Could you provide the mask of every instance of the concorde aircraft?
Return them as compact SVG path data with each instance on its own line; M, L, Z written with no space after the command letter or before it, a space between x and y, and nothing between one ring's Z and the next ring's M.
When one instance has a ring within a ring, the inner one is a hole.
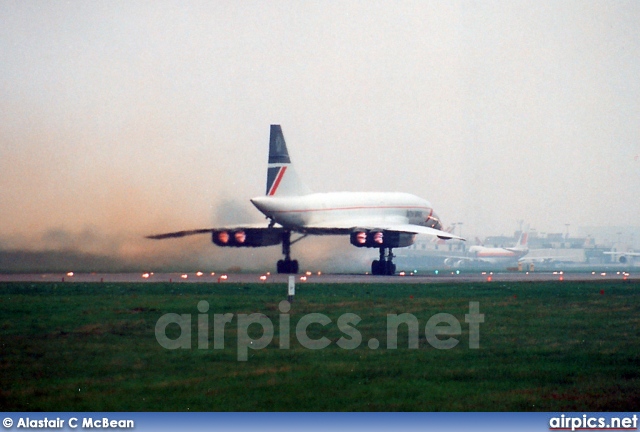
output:
M313 193L300 179L290 159L282 130L280 125L271 125L270 134L266 194L250 200L257 209L264 214L269 221L268 226L256 226L248 225L190 230L147 236L151 239L161 239L181 237L189 235L210 233L214 244L221 247L260 247L281 245L284 258L277 262L277 273L297 274L299 270L298 261L291 258L291 246L303 238L312 235L342 235L349 236L351 244L357 247L379 248L379 259L372 262L371 273L375 275L394 275L396 267L393 261L393 248L411 246L417 234L424 234L444 239L463 239L451 233L442 230L442 224L429 202L412 194L395 192L343 192ZM292 241L292 233L300 236Z

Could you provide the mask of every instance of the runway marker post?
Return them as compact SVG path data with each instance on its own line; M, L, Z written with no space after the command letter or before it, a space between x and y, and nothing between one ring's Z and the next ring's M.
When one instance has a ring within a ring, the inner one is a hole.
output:
M289 275L288 280L288 301L291 305L293 303L293 299L295 294L295 276L293 275Z

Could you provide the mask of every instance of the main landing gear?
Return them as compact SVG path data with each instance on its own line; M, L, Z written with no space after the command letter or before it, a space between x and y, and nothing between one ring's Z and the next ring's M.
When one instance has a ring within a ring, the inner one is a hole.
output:
M282 252L285 256L285 260L279 260L277 263L277 274L297 274L299 270L299 265L297 260L292 260L290 256L290 249L292 244L300 240L306 236L304 236L298 239L291 243L291 231L284 231L282 235Z
M371 270L372 275L394 275L396 270L396 265L392 261L394 256L392 253L392 248L388 248L388 255L387 252L387 248L380 247L380 259L372 261Z

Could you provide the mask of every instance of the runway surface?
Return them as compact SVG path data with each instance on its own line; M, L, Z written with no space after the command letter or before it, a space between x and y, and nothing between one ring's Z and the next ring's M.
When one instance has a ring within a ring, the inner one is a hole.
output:
M324 283L328 284L345 283L421 284L438 283L518 282L523 281L640 281L640 273L630 273L618 270L603 272L462 272L447 272L414 274L387 276L376 276L361 274L309 274L295 275L295 283ZM148 283L154 282L189 283L276 283L287 284L290 276L282 274L247 274L203 273L114 273L20 274L0 274L0 282L66 282L127 283L137 282Z

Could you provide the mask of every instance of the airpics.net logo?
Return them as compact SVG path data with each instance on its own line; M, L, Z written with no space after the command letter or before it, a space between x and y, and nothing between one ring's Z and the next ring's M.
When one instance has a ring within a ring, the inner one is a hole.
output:
M261 313L239 314L213 314L213 349L222 351L225 347L225 327L236 319L237 337L237 361L247 361L249 349L254 350L264 349L272 343L275 333L274 324L270 318ZM155 324L155 338L164 349L192 349L192 314L167 313L161 316ZM431 316L424 326L424 335L427 343L435 349L446 350L456 347L460 342L463 326L455 316L448 313L438 313ZM400 314L386 314L386 349L398 349L398 332L402 325L407 327L408 349L419 349L420 324L418 318L409 312ZM317 325L324 327L335 324L329 316L319 313L311 313L302 316L295 325L294 335L299 344L306 349L317 350L329 347L333 342L326 336L311 338L308 331L310 326ZM363 335L356 327L362 320L357 314L344 313L335 322L342 335L335 343L340 349L351 350L358 348L363 343ZM480 314L479 302L469 302L469 313L465 315L464 322L468 327L468 348L478 350L480 339L480 324L484 322L484 314ZM209 303L204 300L197 303L197 349L209 349L210 324ZM279 303L278 330L279 349L290 349L292 326L290 312L291 304L284 300ZM374 337L367 341L367 348L374 350L380 348L380 341ZM179 328L179 336L171 338L167 335L170 326ZM261 328L262 333L260 337L251 337L249 327Z
M552 417L549 421L549 430L554 431L600 430L605 431L615 430L616 431L634 431L638 429L638 418L636 414L625 417L598 417L585 414L581 416L575 416L562 414L560 417Z

